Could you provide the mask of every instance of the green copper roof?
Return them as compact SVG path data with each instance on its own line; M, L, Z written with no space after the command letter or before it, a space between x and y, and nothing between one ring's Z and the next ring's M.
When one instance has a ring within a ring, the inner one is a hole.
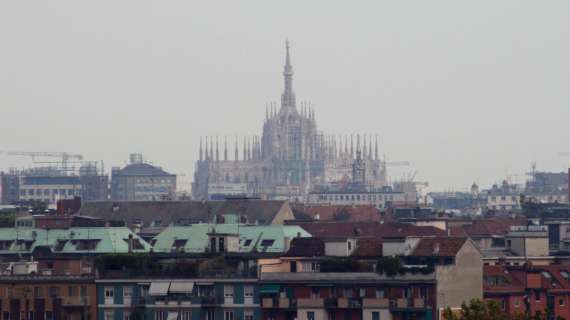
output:
M0 255L3 254L31 253L37 246L45 246L50 247L53 252L60 253L128 253L128 241L129 235L132 235L134 244L133 252L148 252L151 246L126 227L115 227L105 228L101 227L85 228L78 227L66 229L49 229L51 230L32 228L0 228Z
M155 241L154 246L154 252L172 252L176 240L187 240L184 244L184 252L191 253L201 253L206 252L208 245L209 234L213 233L220 234L239 235L239 252L253 252L251 251L279 253L287 250L285 238L291 239L295 237L308 237L312 236L299 226L284 226L280 225L272 226L257 226L234 224L195 224L190 226L169 226L154 238Z

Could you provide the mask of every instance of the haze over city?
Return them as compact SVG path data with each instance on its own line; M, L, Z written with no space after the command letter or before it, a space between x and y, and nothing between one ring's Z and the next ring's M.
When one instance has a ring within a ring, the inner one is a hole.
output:
M200 136L260 135L267 101L279 101L283 86L284 43L289 38L297 101L312 101L320 130L336 135L352 133L380 134L380 153L392 161L411 161L410 168L389 170L390 179L398 179L403 171L419 171L416 179L430 182L430 190L465 189L475 180L486 187L511 174L524 174L535 161L539 170L566 171L570 158L558 154L570 150L568 127L570 116L570 26L568 2L479 1L465 4L456 1L404 2L367 1L351 4L336 1L316 2L292 1L279 3L262 1L217 3L146 1L101 1L85 4L73 1L0 2L0 70L1 151L62 151L80 153L90 160L104 160L106 168L124 165L130 152L142 152L147 159L175 173L185 173L190 180L198 154ZM0 156L0 168L25 166L26 158Z

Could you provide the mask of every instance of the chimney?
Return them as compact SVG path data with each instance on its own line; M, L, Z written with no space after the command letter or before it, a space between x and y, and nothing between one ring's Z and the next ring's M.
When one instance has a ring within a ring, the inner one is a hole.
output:
M433 246L433 255L438 255L440 251L440 244L437 242L435 242Z
M133 252L133 235L131 234L129 234L128 239L128 252L129 254Z

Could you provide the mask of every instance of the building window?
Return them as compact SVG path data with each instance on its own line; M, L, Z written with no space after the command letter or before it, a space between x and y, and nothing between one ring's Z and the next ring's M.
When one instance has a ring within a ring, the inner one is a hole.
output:
M43 296L43 288L41 287L34 287L34 297L37 298L42 298Z
M3 319L6 320L10 320L10 312L6 311L4 311L3 314ZM53 320L52 318L51 320Z
M34 320L34 313L33 311L29 311L28 314L28 320Z
M385 291L382 289L376 289L376 298L379 298L380 299L385 297Z
M565 304L564 298L560 298L559 300L559 304L562 308Z
M182 311L181 313L180 320L192 320L191 315L191 311L189 311L185 310L187 311Z
M520 302L519 298L515 298L514 301L514 307L517 308L520 306Z
M57 287L50 287L49 290L49 294L51 297L55 297L59 296L59 288Z
M380 320L380 313L378 311L374 311L373 313L372 311L372 320Z
M307 320L315 320L315 313L311 311L309 312L307 312Z
M124 300L129 301L132 299L133 292L133 288L131 286L127 286L123 288L123 296Z
M252 310L245 310L244 313L244 320L253 320L254 318L254 314Z
M45 320L53 320L53 315L52 311L46 311L45 314Z
M224 297L230 299L228 298L233 298L234 290L233 286L231 285L225 285L224 288Z
M366 289L364 288L360 288L359 291L359 297L362 298L366 296Z
M73 286L69 286L68 289L68 296L73 297L77 295L77 287Z
M114 320L114 311L112 310L105 310L104 315L104 320Z
M131 315L128 311L126 312L125 312L123 316L123 320L131 320Z
M167 312L165 311L156 311L156 315L155 319L158 320L167 320Z
M244 297L247 298L253 298L254 292L254 290L253 285L245 285L244 288Z
M112 288L106 287L105 290L105 298L113 298L114 296L114 288Z
M215 314L213 310L208 310L206 313L206 320L215 320Z
M315 287L314 286L311 290L311 298L314 299L318 298L319 296L319 288Z
M312 262L311 265L311 271L314 272L318 272L320 269L320 264L317 262Z
M225 311L224 316L224 320L234 320L234 312L232 311Z
M506 310L506 301L507 300L503 299L501 301L501 308L502 310Z

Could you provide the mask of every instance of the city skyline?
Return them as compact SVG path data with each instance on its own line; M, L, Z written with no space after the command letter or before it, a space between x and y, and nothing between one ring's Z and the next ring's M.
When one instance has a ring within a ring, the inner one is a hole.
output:
M562 142L570 138L563 129L570 114L568 86L570 82L569 44L560 41L570 28L559 6L550 7L506 1L500 4L488 2L467 6L441 3L455 14L438 16L438 6L419 5L426 15L413 14L399 22L389 15L402 16L409 8L402 4L371 4L344 13L342 5L303 8L300 3L272 8L257 2L265 16L257 18L247 5L234 7L231 15L210 4L201 8L203 13L219 13L219 20L199 16L191 4L178 6L161 4L129 11L129 6L118 4L115 13L104 12L96 5L71 13L62 1L43 5L47 15L9 15L26 10L22 4L3 4L0 38L7 44L1 64L6 73L0 78L3 125L0 134L5 138L0 150L17 151L63 151L83 154L87 160L104 160L107 168L124 165L130 153L143 152L149 160L173 173L193 174L200 136L253 135L260 131L266 102L278 100L281 88L282 41L289 37L295 62L297 95L313 103L322 131L341 136L349 132L380 133L381 151L390 160L411 161L409 171L418 170L418 179L430 182L431 190L463 190L476 179L483 188L507 176L530 171L530 162L537 162L538 170L565 171L570 160L557 154L569 150ZM19 158L0 157L0 169L20 165ZM52 14L60 19L41 29L36 28ZM321 25L309 30L311 15L319 14ZM296 13L300 23L292 26L286 18ZM105 17L109 24L98 25L97 13ZM348 22L345 30L335 24L337 20ZM132 24L124 25L123 16L130 15ZM263 31L256 28L272 21ZM531 16L541 23L529 24ZM454 33L455 27L463 30L461 35ZM509 24L501 21L508 16Z

